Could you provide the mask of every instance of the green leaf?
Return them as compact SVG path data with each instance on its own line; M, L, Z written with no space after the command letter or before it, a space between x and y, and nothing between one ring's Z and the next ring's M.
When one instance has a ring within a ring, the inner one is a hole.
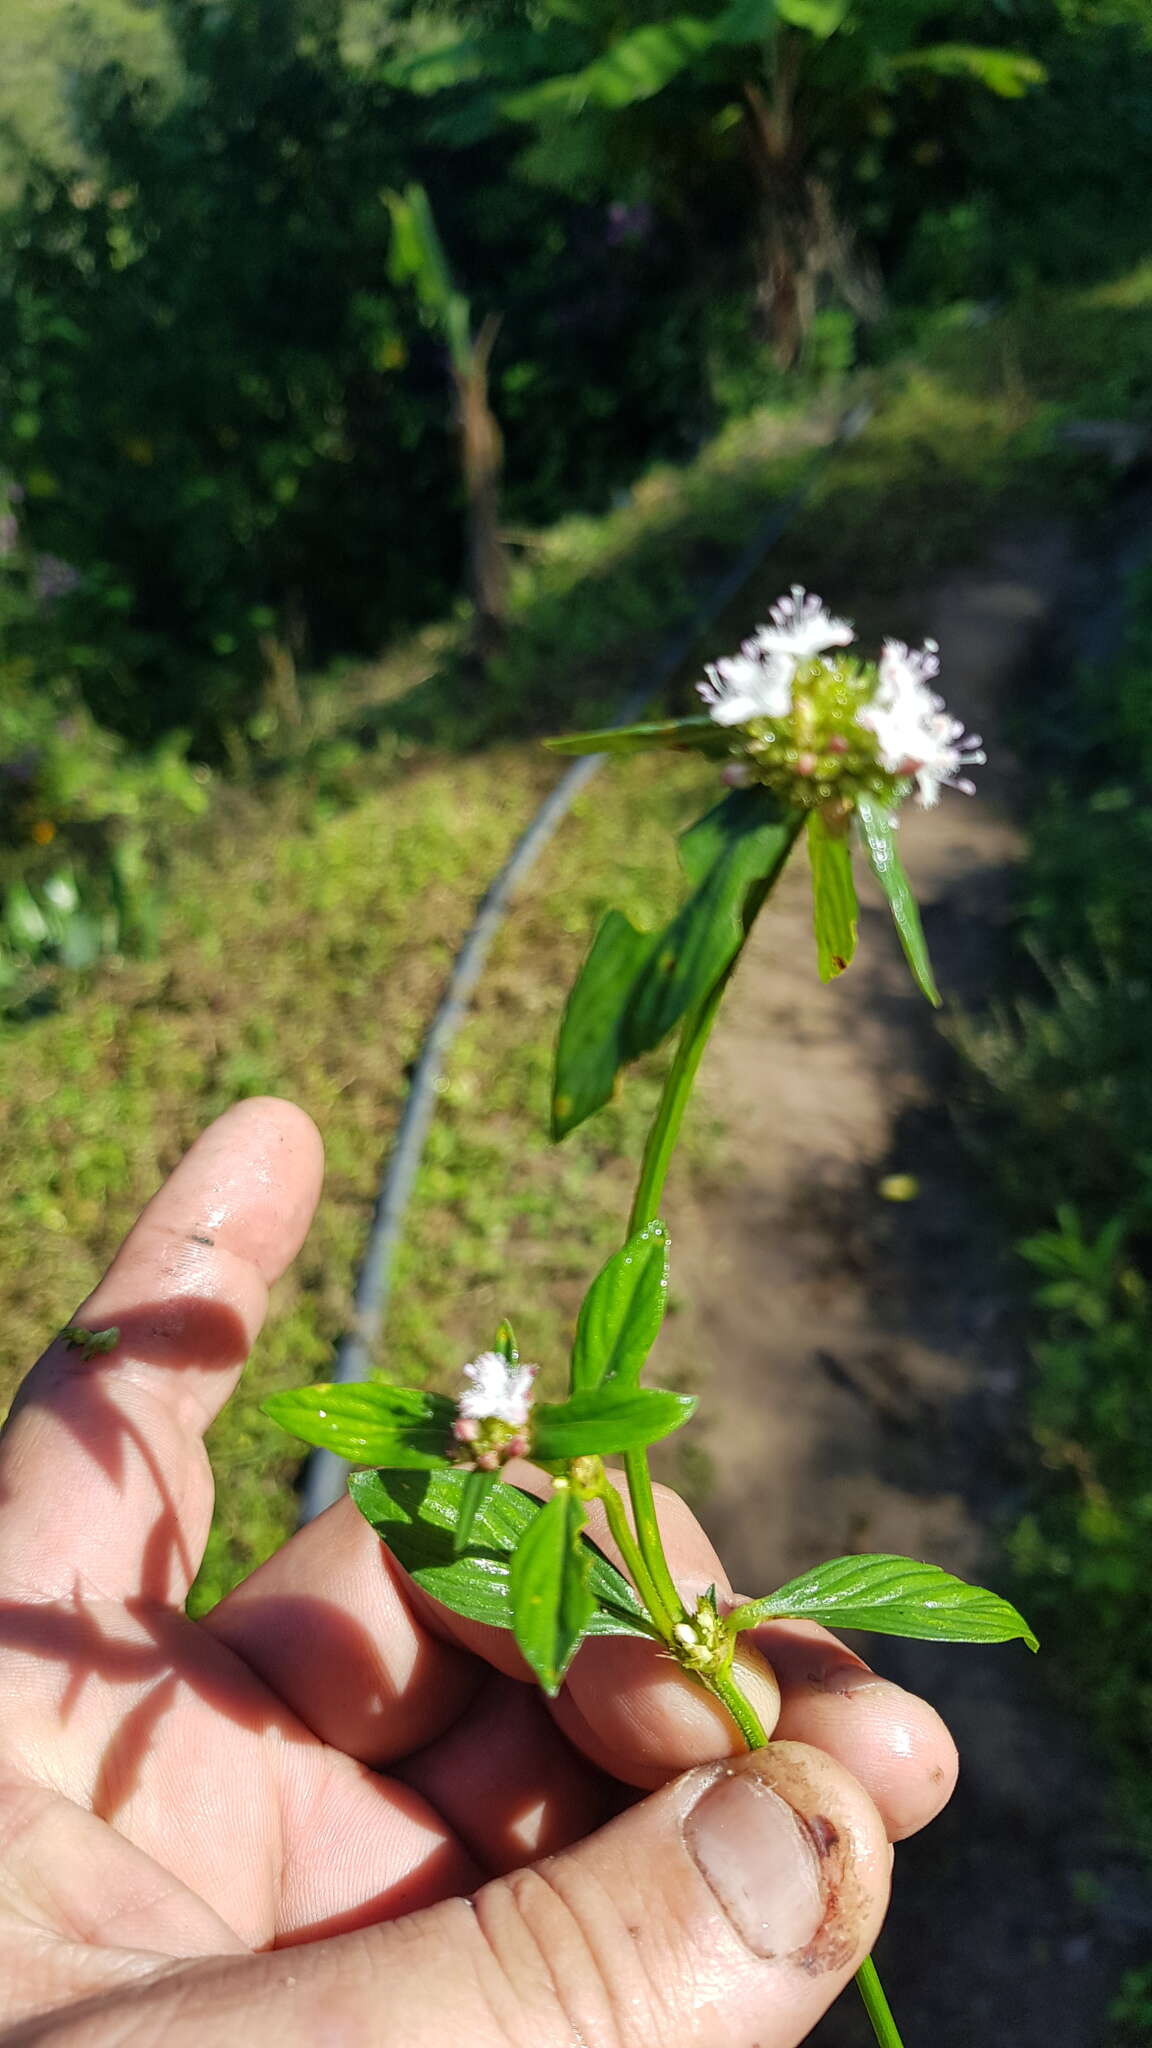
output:
M587 1514L583 1503L566 1485L558 1489L525 1531L512 1558L510 1580L513 1627L517 1644L545 1692L555 1697L575 1652L587 1630L597 1605L589 1580L588 1546L579 1540Z
M393 221L389 271L394 283L412 283L425 319L444 335L456 371L466 375L471 363L470 309L468 300L455 289L426 190L418 184L411 184L403 195L393 192L384 195Z
M516 1366L519 1362L519 1353L512 1326L505 1320L500 1323L495 1342L495 1349L509 1365Z
M559 1139L610 1099L618 1071L658 1045L690 1008L704 1001L738 955L751 924L779 874L802 822L800 812L783 811L765 789L757 788L733 793L680 838L681 860L696 889L661 934L640 934L617 910L607 913L569 998L561 1028L554 1079L553 1132Z
M658 1219L633 1236L609 1259L589 1289L580 1310L572 1352L571 1383L574 1393L596 1388L608 1380L634 1386L662 1325L667 1299L669 1243L666 1227Z
M454 1467L433 1472L398 1470L359 1473L350 1480L351 1496L383 1542L423 1591L453 1612L487 1625L507 1629L512 1627L510 1573L512 1556L530 1523L542 1512L539 1500L500 1480L476 1508L466 1556L457 1554L453 1541L470 1475ZM590 1635L659 1635L626 1578L583 1537L589 1555L589 1583L597 1604L585 1631Z
M435 1394L367 1382L350 1384L319 1384L271 1395L261 1405L262 1411L286 1430L311 1445L330 1450L354 1463L430 1469L445 1465L456 1411L454 1403Z
M1026 54L993 47L944 43L911 50L890 60L890 68L895 71L929 72L935 75L971 78L1000 98L1022 98L1032 88L1045 84L1049 75L1043 63Z
M731 1619L733 1628L741 1630L772 1619L803 1617L826 1625L928 1640L992 1643L1022 1638L1033 1651L1039 1646L1036 1637L1017 1609L992 1592L968 1583L932 1565L899 1556L880 1554L842 1557L823 1564L769 1596L738 1609Z
M622 1386L610 1382L595 1389L575 1394L565 1403L537 1403L532 1410L532 1455L549 1464L589 1455L612 1456L656 1443L686 1424L697 1406L695 1398L663 1390Z
M807 836L813 888L813 913L820 977L826 984L846 970L854 956L857 938L858 905L852 872L851 850L847 832L831 832L819 811L808 815Z
M862 796L857 799L857 815L871 867L888 902L904 951L917 986L933 1005L940 1006L941 1000L934 978L915 897L896 848L894 822L888 805L876 797Z
M696 749L712 755L725 756L731 752L731 738L706 714L676 720L642 723L550 738L543 743L555 753L581 755L605 753L627 755L655 749Z
M678 856L685 875L692 884L700 886L734 843L779 819L781 814L775 800L763 787L757 785L731 792L678 836ZM795 821L798 828L801 816L797 814Z
M460 1489L458 1518L453 1534L453 1551L458 1556L462 1555L468 1548L476 1520L494 1486L501 1483L498 1472L473 1470L462 1473L463 1483Z
M731 4L725 9L716 22L716 40L731 44L765 40L774 34L781 14L780 0L731 0Z
M851 0L778 0L779 17L790 25L804 29L818 41L826 40L841 27L850 12Z
M577 115L588 105L617 110L653 97L717 41L717 23L696 17L681 16L664 23L647 24L622 37L585 68L512 95L503 101L504 112L514 120L534 121L561 111Z
M602 920L565 1008L557 1046L552 1109L552 1134L556 1141L564 1137L612 1098L618 1072L631 1060L627 1012L631 994L657 941L654 934L638 932L621 912L611 908Z
M739 803L726 800L709 818L725 815L729 823L715 861L663 934L646 963L630 1004L628 1030L633 1059L658 1045L690 1009L702 1003L741 950L751 924L794 842L797 821L781 812L765 790L738 791ZM681 858L694 857L693 833L688 833ZM709 826L708 818L693 831Z

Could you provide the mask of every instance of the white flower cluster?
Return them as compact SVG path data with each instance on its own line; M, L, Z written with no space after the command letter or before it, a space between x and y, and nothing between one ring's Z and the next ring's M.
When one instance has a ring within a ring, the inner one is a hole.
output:
M457 1416L452 1433L462 1446L476 1446L475 1464L482 1470L494 1470L509 1457L525 1455L529 1444L528 1429L530 1409L538 1366L512 1364L498 1352L485 1352L463 1367L463 1376L468 1384L456 1402Z
M720 660L706 669L708 681L697 686L713 720L724 726L743 724L754 718L781 719L791 713L793 681L799 665L833 647L851 644L855 636L850 623L830 616L820 599L796 585L770 609L771 624L758 627L752 637L743 644L738 655Z
M899 640L887 639L870 693L864 691L854 709L854 722L873 738L877 766L896 779L915 781L920 803L934 806L944 785L972 794L973 786L963 771L985 760L979 736L969 736L930 686L939 670L939 649L931 640L915 651ZM834 671L824 657L855 642L852 624L831 614L819 598L796 585L770 609L770 624L758 627L737 654L709 666L698 689L712 719L722 727L741 727L762 721L781 730L796 710L796 682L802 673L809 692ZM828 754L848 753L851 735L835 731L826 743ZM751 768L737 762L725 779L735 782L751 777ZM794 757L799 774L811 773L812 756L803 751Z

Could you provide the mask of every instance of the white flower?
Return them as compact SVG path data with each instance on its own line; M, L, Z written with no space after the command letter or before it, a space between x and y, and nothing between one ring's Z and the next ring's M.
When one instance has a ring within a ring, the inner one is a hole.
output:
M935 640L926 639L921 649L914 650L902 641L888 638L884 641L879 667L880 694L891 693L897 694L916 685L925 687L940 671L939 646Z
M744 643L738 655L720 660L706 668L708 681L696 686L713 720L723 726L743 724L757 718L780 719L788 716L792 708L792 680L795 670L795 661L783 655L765 655L754 638Z
M463 1367L464 1379L470 1383L457 1400L458 1417L464 1423L502 1422L517 1430L522 1429L528 1421L533 1385L538 1369L535 1365L512 1366L499 1352L485 1352Z
M795 661L806 660L831 648L850 644L856 636L850 622L833 617L825 608L821 599L797 584L770 609L771 625L759 626L754 641L765 653L789 656Z
M771 624L759 625L737 654L707 666L708 681L696 686L714 721L723 726L741 725L756 719L782 720L793 710L792 684L799 665L832 647L848 644L855 637L851 625L828 614L820 599L796 585L770 609Z
M860 713L860 722L875 734L882 764L889 773L916 779L920 804L929 808L937 803L941 786L952 786L965 793L972 794L975 786L959 771L986 759L979 736L965 734L963 724L948 713L943 700L927 686L940 670L937 643L928 640L920 650L910 650L902 641L886 640L881 658L876 696Z

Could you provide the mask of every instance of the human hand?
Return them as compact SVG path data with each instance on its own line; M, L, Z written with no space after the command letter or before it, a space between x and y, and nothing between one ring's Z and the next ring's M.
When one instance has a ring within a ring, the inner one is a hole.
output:
M554 1704L529 1685L510 1637L459 1620L420 1596L347 1500L301 1532L200 1624L182 1612L211 1521L212 1482L201 1434L231 1392L264 1316L267 1288L299 1250L319 1193L322 1160L315 1127L288 1103L240 1103L202 1136L139 1221L77 1322L121 1329L115 1351L87 1359L57 1340L23 1386L0 1444L0 1620L5 1702L0 1753L0 2041L66 2048L204 2048L318 2048L522 2048L794 2048L871 1948L887 1900L889 1842L930 1820L952 1790L955 1752L937 1716L815 1627L777 1624L754 1637L781 1681L777 1741L749 1759L721 1707L640 1639L589 1640ZM703 1533L672 1495L661 1511L673 1570L687 1590L728 1583ZM773 1679L743 1674L770 1719L777 1709Z

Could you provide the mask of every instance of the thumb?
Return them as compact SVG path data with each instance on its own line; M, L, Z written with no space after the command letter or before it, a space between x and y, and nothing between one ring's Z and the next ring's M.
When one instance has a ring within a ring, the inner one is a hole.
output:
M872 1946L886 1904L891 1856L881 1820L860 1786L830 1757L800 1744L780 1743L747 1757L690 1771L572 1849L484 1886L471 1901L454 1900L383 1926L265 1956L196 1963L109 2001L121 2029L131 2019L133 2038L171 2048L249 2048L254 2039L277 2042L277 2048L313 2048L318 2040L359 2048L569 2048L577 2040L587 2048L793 2048L805 2038ZM75 2048L104 2048L124 2033L103 2034L90 2002ZM35 2040L72 2047L68 2018L61 2014Z

